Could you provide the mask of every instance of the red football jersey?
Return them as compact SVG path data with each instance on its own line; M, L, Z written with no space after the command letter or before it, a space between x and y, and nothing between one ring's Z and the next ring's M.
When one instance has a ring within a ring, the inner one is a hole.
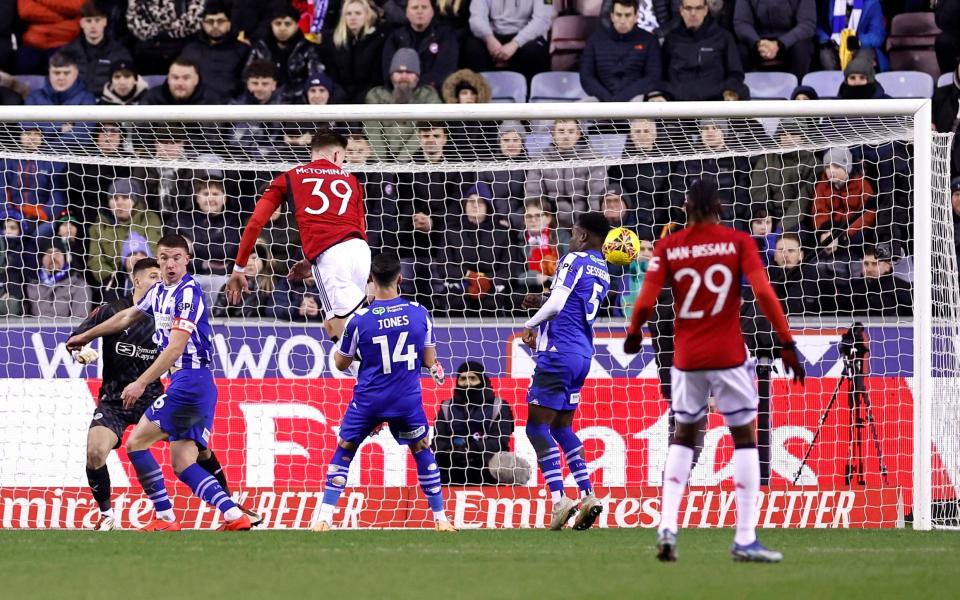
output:
M725 369L743 364L747 357L740 323L741 281L746 274L763 269L756 243L745 233L717 224L697 224L675 233L657 243L646 276L658 290L666 283L671 286L674 298L675 322L675 346L674 365L681 370Z
M245 266L261 230L284 200L290 199L298 229L304 256L311 261L334 245L353 238L367 239L363 193L357 179L326 159L320 159L305 165L297 167L276 177L259 200L244 232L235 264L241 267Z

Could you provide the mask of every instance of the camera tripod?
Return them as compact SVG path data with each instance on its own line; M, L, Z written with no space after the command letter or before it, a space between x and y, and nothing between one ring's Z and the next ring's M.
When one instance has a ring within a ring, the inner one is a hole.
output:
M866 356L858 356L855 347L852 352L844 355L842 375L829 401L820 418L814 437L806 451L793 481L796 485L810 455L820 436L824 424L839 397L843 383L847 383L846 395L849 419L848 426L848 450L845 471L845 482L848 487L855 481L857 485L865 485L866 459L864 452L866 434L865 429L868 425L878 459L880 471L884 484L888 483L888 475L878 435L869 394L867 390L864 370Z

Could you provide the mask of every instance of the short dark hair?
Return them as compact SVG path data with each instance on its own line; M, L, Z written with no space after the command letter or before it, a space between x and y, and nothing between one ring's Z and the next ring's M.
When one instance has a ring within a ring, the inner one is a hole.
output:
M576 226L601 239L605 239L607 235L612 228L609 222L601 212L588 212L580 215L577 219Z
M686 201L689 206L688 211L688 219L701 220L720 213L721 208L717 183L712 177L701 177L693 180L690 184L686 193Z
M139 259L133 266L132 273L134 275L151 268L160 268L159 263L153 258L148 257Z
M338 147L345 150L347 145L347 139L341 134L328 128L321 128L315 132L311 141L311 150L314 151L333 146Z
M639 12L639 5L638 0L613 0L610 11L612 14L614 5L619 5L630 8L634 8L634 12Z
M100 5L97 0L90 0L83 4L80 9L80 18L102 17L109 18L108 13Z
M188 254L190 254L190 247L186 238L178 234L172 233L164 236L157 242L157 247L164 247L172 249L182 249Z
M379 286L384 287L392 285L401 274L401 264L397 255L390 253L381 253L373 257L371 264L371 275L373 279Z
M796 233L790 232L785 232L779 237L777 241L783 240L787 240L796 242L799 246L803 246L800 237Z
M203 16L220 14L224 14L228 20L231 18L230 7L222 0L207 0L202 15Z
M423 131L428 131L436 129L441 129L446 131L446 125L441 121L434 121L429 120L425 121L417 121L416 126L418 132Z
M189 58L181 55L172 61L171 66L175 66L188 67L193 68L197 73L199 77L200 71L198 64L196 62Z
M48 64L49 68L60 68L72 66L78 66L78 62L74 53L70 51L61 49L55 52L50 56Z
M275 64L273 61L263 60L255 60L248 65L244 71L243 77L245 81L251 78L269 78L277 80L277 69Z

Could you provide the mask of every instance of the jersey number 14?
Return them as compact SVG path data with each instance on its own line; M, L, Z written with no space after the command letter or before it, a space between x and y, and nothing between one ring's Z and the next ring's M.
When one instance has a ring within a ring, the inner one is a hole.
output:
M402 365L406 362L406 370L411 371L415 369L417 356L414 344L405 344L408 334L406 331L401 331L399 335L397 342L391 353L389 338L384 335L372 337L372 341L380 347L382 365L384 374L391 374L393 370L393 364L398 364Z

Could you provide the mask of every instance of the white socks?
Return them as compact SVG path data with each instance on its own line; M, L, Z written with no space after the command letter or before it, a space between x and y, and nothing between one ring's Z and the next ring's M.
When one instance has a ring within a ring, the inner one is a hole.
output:
M449 520L444 510L439 511L433 511L433 517L436 522L445 522Z
M556 505L563 497L564 493L560 491L551 491L551 500L552 504Z
M328 524L332 524L333 514L335 509L335 505L327 504L321 504L318 520L324 522Z
M692 448L672 443L669 447L663 475L661 514L661 519L658 531L668 530L675 533L678 529L678 515L680 503L684 495L694 453Z
M244 515L242 511L238 506L234 506L223 513L224 519L229 522L239 519Z
M174 522L176 519L175 515L172 509L169 509L161 511L157 511L157 518L169 522Z
M734 541L740 545L750 545L756 540L755 524L757 517L756 503L759 491L760 477L759 457L757 447L735 449L733 454L734 470L734 480L736 487L736 504L737 516L736 531Z

